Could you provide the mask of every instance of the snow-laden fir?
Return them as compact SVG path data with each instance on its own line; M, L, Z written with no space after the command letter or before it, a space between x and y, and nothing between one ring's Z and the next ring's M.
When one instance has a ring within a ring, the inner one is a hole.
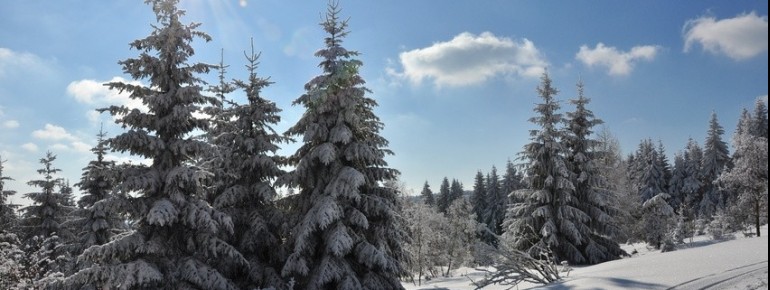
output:
M306 111L296 124L287 131L288 135L300 137L303 143L296 153L289 157L289 164L296 168L278 180L283 185L299 188L299 193L288 201L291 210L287 221L291 228L286 242L290 252L282 270L283 276L292 278L296 289L381 289L401 289L399 278L405 272L400 260L404 254L403 244L406 237L398 213L397 190L383 186L382 182L396 178L397 171L387 167L384 157L392 152L385 147L389 144L379 133L383 125L373 111L377 101L365 95L369 93L359 72L362 63L355 58L359 53L343 48L342 43L347 34L347 21L340 20L340 9L332 2L321 25L326 33L325 46L315 54L322 59L319 66L324 73L311 79L305 86L306 93L295 100L294 104L305 106Z

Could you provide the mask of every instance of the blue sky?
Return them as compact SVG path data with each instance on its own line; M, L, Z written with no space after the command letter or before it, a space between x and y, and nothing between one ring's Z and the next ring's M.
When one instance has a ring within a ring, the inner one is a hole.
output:
M527 122L538 99L535 91L541 72L547 68L566 110L572 110L565 100L575 97L575 83L582 78L591 108L618 138L625 152L633 151L642 138L662 139L670 155L683 148L690 136L702 144L711 112L716 112L729 140L742 108L751 108L757 98L768 98L768 1L484 1L361 1L341 0L343 17L349 17L350 33L344 44L348 49L361 51L362 74L379 105L376 112L385 124L384 134L396 155L388 158L390 165L403 173L402 180L417 193L426 179L436 191L443 176L460 179L469 190L477 169L486 172L494 165L499 168L521 151L533 126ZM5 186L23 193L32 191L25 182L37 178L38 161L49 149L59 156L55 165L75 184L89 159L101 122L110 136L123 132L108 116L98 116L93 109L119 103L131 105L125 96L106 90L100 83L128 77L116 62L138 55L127 44L149 34L154 19L150 7L137 0L85 1L24 1L0 0L0 153L6 161L4 175L16 178ZM200 30L212 35L212 42L196 41L196 61L219 63L221 49L232 78L245 78L243 51L250 48L250 37L262 55L258 73L276 82L262 92L264 97L274 100L284 111L277 130L283 133L304 111L290 103L303 93L304 84L320 72L314 51L322 47L324 34L319 26L327 1L231 0L181 0L181 8L188 12L184 22L201 22ZM284 145L283 155L293 152L298 145ZM114 160L127 160L131 157L115 155ZM215 73L202 78L214 81Z

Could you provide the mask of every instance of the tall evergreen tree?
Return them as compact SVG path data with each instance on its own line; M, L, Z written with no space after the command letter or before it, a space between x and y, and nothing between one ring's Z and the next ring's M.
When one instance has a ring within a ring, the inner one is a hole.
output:
M489 228L494 234L500 236L503 232L502 224L504 220L508 206L509 194L504 192L501 187L501 183L497 171L496 167L493 166L487 178L487 182L486 186L487 192L487 211L484 213L485 221Z
M481 171L478 171L475 177L474 183L473 194L471 197L471 203L478 223L485 223L483 216L486 211L488 206L486 198L487 193L485 181L484 176Z
M513 248L529 252L533 256L541 256L545 250L553 254L552 259L556 262L567 260L573 263L581 263L586 261L579 249L584 238L577 229L577 224L589 222L589 216L578 208L570 173L564 158L567 150L561 142L565 132L557 126L563 122L563 117L558 111L560 107L555 96L559 91L552 86L550 77L544 72L537 90L542 102L535 107L536 116L529 120L540 128L530 131L530 143L525 145L521 157L527 164L526 175L529 191L517 191L525 202L515 204L510 208L505 225L507 229L506 236L510 239Z
M626 254L617 243L606 237L617 235L619 228L610 212L615 209L612 203L614 193L608 190L606 179L602 176L595 152L591 149L597 147L597 141L591 138L595 126L604 122L594 116L593 112L586 107L591 99L584 97L583 82L578 82L577 87L578 97L569 101L575 106L575 110L567 113L567 117L565 121L567 125L567 132L564 137L564 143L566 147L566 163L572 174L572 182L576 199L576 208L588 217L587 221L579 218L572 221L581 238L575 244L582 257L571 261L593 264L616 259Z
M459 199L463 199L464 193L463 185L456 179L453 179L451 184L450 187L450 195L451 199L450 204Z
M752 130L751 128L755 126L754 121L752 117L750 112L745 108L743 108L740 116L738 122L735 132L733 136L733 142L739 141L737 137L745 133L751 134Z
M661 162L659 162L658 152L649 138L641 142L635 156L634 165L631 174L635 176L634 179L639 197L644 202L664 191L666 186L664 179L664 170L661 166Z
M56 176L62 170L54 167L53 163L56 159L56 155L49 151L44 158L39 159L43 168L36 170L42 177L42 179L27 181L28 185L39 188L39 191L24 194L24 197L31 200L33 204L23 208L23 215L25 230L27 237L25 240L34 236L39 236L46 238L58 232L59 235L66 217L71 209L64 205L66 197L55 189L64 181Z
M430 207L432 207L436 205L436 201L434 197L434 195L427 181L426 181L421 192L421 197L423 198L423 202Z
M717 181L718 178L727 167L730 161L730 154L726 143L722 139L722 135L724 134L724 130L718 122L716 113L712 113L709 123L709 127L704 145L703 155L701 167L702 172L701 175L704 181L704 198L707 197L714 202L718 209L725 209L728 196L727 192L721 189Z
M759 135L763 132L756 130L756 124L762 121L762 117L751 116L745 109L739 123L739 127L733 139L734 156L733 160L734 166L723 172L718 181L724 184L729 189L738 193L733 202L737 209L740 222L753 225L758 236L762 235L760 229L763 219L767 220L768 206L768 139Z
M234 85L245 92L248 103L243 105L232 103L221 111L213 120L212 141L216 146L215 155L210 165L215 175L215 195L214 206L231 216L234 224L234 233L231 242L249 263L249 267L241 267L236 263L222 267L241 289L277 287L285 288L280 272L284 252L281 246L281 222L283 218L275 205L276 191L270 182L285 173L279 167L284 161L282 157L276 155L279 143L286 142L286 138L277 133L272 129L280 120L279 114L280 110L275 103L261 97L261 91L270 84L269 80L258 76L256 71L259 55L254 52L252 44L252 51L246 55L248 75L248 80L235 80Z
M440 213L446 213L448 208L451 203L451 198L450 184L448 178L444 177L440 186L438 195L436 199L437 208Z
M627 175L628 168L627 163L622 154L620 143L615 135L611 132L607 126L602 126L601 130L597 132L595 145L592 150L595 157L595 161L602 177L606 182L606 189L616 194L608 196L613 200L607 201L617 209L608 212L617 222L620 227L620 231L611 237L616 241L621 242L628 241L634 237L634 233L637 232L639 221L637 217L641 215L641 203L636 196L636 192L632 190L632 185Z
M522 182L523 176L516 168L513 162L509 159L506 164L506 169L502 179L501 190L503 191L500 193L507 195L508 197L505 208L507 208L508 204L514 202L520 202L517 200L512 200L513 195L511 193L516 190L523 188Z
M668 192L668 185L672 177L672 169L669 161L667 156L665 148L661 140L658 140L658 145L656 150L658 167L662 170L662 177L661 183L663 192Z
M54 167L53 163L56 159L55 155L49 151L40 161L43 167L37 170L43 179L31 180L26 184L40 189L38 191L25 194L24 196L32 201L32 205L23 208L23 225L25 229L27 248L27 254L31 256L26 267L34 267L34 272L31 276L36 283L38 288L44 287L48 284L58 281L64 273L68 271L68 252L65 243L71 236L63 225L68 215L72 212L72 208L65 205L67 197L55 188L62 184L62 179L54 176L62 170Z
M753 124L751 127L751 134L757 137L768 138L768 110L767 105L764 100L760 99L756 99L755 106L753 116Z
M95 203L95 210L115 212L128 215L136 220L133 231L108 244L89 248L81 256L81 260L90 261L93 265L67 278L65 282L71 285L92 285L100 288L147 289L236 289L235 285L214 266L218 260L227 260L244 265L248 264L236 249L221 239L220 235L233 232L233 224L227 215L215 209L205 200L208 195L204 186L212 174L192 164L192 158L212 148L206 143L189 135L195 130L205 130L209 122L192 116L208 104L217 102L216 98L202 95L202 82L196 75L209 72L211 65L189 62L194 52L191 43L196 38L211 40L208 35L198 30L199 24L185 25L179 21L185 12L177 9L178 0L148 0L156 16L157 23L148 37L131 42L131 47L140 51L140 56L119 62L124 71L135 79L148 81L147 86L118 82L109 83L108 88L128 93L132 99L139 100L149 108L146 112L121 106L113 106L106 108L127 131L107 140L112 150L152 159L152 165L136 165L123 169L115 189L120 193L103 202Z
M343 48L342 41L348 34L348 21L340 21L340 11L336 3L330 3L324 20L321 25L326 33L325 46L315 54L322 59L320 66L324 73L313 78L305 85L306 93L293 102L305 107L306 111L299 121L286 132L292 136L301 136L304 142L294 155L289 157L289 164L295 167L280 183L301 189L291 205L293 215L290 224L294 225L287 240L289 255L282 271L283 276L294 280L296 289L403 289L399 280L404 271L401 260L404 256L402 245L406 238L400 223L398 196L397 190L381 186L383 181L395 178L398 172L388 167L383 157L393 153L386 148L388 141L378 134L383 125L373 111L377 104L375 100L365 96L369 91L358 71L363 63L355 58L359 53Z
M685 149L684 162L685 169L682 187L682 193L687 207L691 208L699 217L708 218L713 214L715 203L708 196L704 196L703 190L704 186L701 166L703 157L703 151L696 141L690 138Z
M93 206L98 202L108 199L111 195L114 187L116 178L115 163L104 159L109 149L105 139L106 134L101 128L97 136L97 145L90 150L95 154L96 159L89 162L83 170L80 181L74 185L82 190L83 194L77 202L78 208L75 213L76 219L71 222L77 237L76 249L73 249L74 254L79 255L85 249L94 245L102 245L108 243L114 235L126 229L120 216L113 212L105 211Z
M686 204L683 208L684 199L685 195L683 190L684 188L684 181L686 177L686 164L684 156L686 155L686 152L680 152L675 153L674 158L672 169L672 177L670 181L668 186L669 192L670 197L668 201L672 208L677 209L687 208ZM684 213L680 212L678 213L681 215Z

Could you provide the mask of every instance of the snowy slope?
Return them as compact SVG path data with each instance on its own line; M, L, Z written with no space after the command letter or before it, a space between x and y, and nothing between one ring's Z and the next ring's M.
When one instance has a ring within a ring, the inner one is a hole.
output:
M561 282L545 286L520 284L517 289L554 289L558 290L599 289L768 289L768 239L766 235L758 238L738 238L734 240L714 243L700 239L682 249L668 253L652 252L643 252L637 256L586 267L577 267ZM425 289L473 289L468 278L478 280L484 275L469 269L461 269L456 272L457 277L445 279L437 279L418 287L410 283L403 283L408 290ZM483 289L497 290L507 288L494 285ZM767 225L762 231L767 234Z

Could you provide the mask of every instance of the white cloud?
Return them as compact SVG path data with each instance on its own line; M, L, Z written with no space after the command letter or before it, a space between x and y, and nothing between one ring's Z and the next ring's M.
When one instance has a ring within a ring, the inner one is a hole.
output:
M585 45L581 46L579 52L574 57L589 67L599 66L608 68L608 75L621 76L630 74L636 62L643 60L649 61L654 59L660 47L652 45L634 46L631 50L626 52L618 50L616 47L610 47L606 46L602 43L598 43L593 49Z
M533 42L526 39L519 41L504 37L498 37L489 32L485 32L478 35L466 32L456 35L451 41L435 43L431 46L403 52L399 54L399 60L404 72L398 72L391 68L387 70L389 74L408 79L414 84L418 84L427 79L433 80L435 86L464 86L478 84L499 75L515 75L529 77L536 77L542 74L548 64Z
M121 82L133 85L141 85L140 81L128 81L120 77L114 77L108 81L99 81L87 79L71 82L67 87L67 93L77 101L81 103L92 105L98 108L114 105L123 105L131 109L139 109L143 111L147 111L147 107L142 104L141 100L131 99L128 92L120 92L117 90L111 90L103 84L114 82ZM88 120L96 120L94 113L90 110L87 114Z
M89 153L92 148L92 146L81 141L75 141L71 143L71 145L72 149L78 152L85 153Z
M733 18L718 20L716 18L704 16L696 19L687 21L683 28L683 36L685 41L684 48L684 52L689 52L690 48L696 43L701 45L704 50L714 54L723 54L735 60L744 60L767 52L768 48L768 20L767 16L759 16L752 12L750 13L737 16Z
M59 143L57 143L50 146L49 147L50 150L55 151L67 151L70 149L67 145Z
M4 121L2 125L3 127L11 129L16 128L18 128L20 124L19 123L17 120L6 120L8 121Z
M7 48L0 47L0 78L3 78L4 76L17 73L21 71L35 72L39 74L50 74L52 71L48 64L41 58L34 54L26 52L17 52Z
M38 146L36 144L32 143L26 143L20 146L27 151L31 152L35 152L38 150Z
M77 141L76 137L69 133L62 127L50 124L46 124L42 130L36 130L32 132L32 136L38 139L47 140L58 141L62 140L73 141Z

